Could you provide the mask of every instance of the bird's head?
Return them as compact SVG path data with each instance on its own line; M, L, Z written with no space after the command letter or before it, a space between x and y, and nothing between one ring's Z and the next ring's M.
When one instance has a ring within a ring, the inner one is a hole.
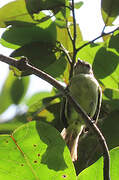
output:
M74 67L74 75L83 74L93 74L92 68L90 64L89 63L79 59L78 60Z

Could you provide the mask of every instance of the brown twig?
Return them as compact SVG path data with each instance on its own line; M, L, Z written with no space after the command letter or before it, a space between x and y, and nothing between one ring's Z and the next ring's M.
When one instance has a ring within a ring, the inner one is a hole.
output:
M14 58L3 56L5 55L0 55L0 61L4 62L17 68L21 71L23 71L27 70L31 72L33 74L41 78L46 81L52 85L56 88L63 93L64 97L65 95L73 105L76 111L81 115L85 122L86 126L90 128L94 133L97 137L99 141L102 148L102 150L104 158L104 180L110 180L110 170L109 172L110 166L110 158L108 148L105 139L100 131L96 125L87 115L85 112L76 101L70 94L68 90L63 87L59 82L52 77L46 73L33 66L29 64L27 59L25 58L23 58L20 60L19 61L14 59Z

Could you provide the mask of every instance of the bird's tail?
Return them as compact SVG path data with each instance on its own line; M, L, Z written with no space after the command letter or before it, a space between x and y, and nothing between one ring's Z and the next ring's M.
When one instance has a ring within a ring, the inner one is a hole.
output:
M77 159L77 153L78 143L79 137L81 133L83 129L83 126L82 129L80 132L80 133L76 134L78 133L72 131L68 131L68 129L64 128L61 133L61 135L65 141L70 151L71 155L72 161L76 161Z

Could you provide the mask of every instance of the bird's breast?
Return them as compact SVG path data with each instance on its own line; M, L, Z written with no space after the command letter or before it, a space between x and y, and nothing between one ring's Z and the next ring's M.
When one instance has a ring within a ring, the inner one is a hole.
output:
M98 91L99 85L97 81L94 77L94 76L87 74L79 74L81 75L76 75L76 76L72 78L70 83L69 90L71 93L71 94L74 98L87 113L88 115L92 117L95 113L97 105L98 99Z

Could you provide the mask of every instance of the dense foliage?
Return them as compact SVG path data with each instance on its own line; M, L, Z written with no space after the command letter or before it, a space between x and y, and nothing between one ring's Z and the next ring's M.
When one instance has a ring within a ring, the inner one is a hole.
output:
M105 34L104 31L107 26L113 26L113 23L119 14L119 4L118 0L101 0L101 12L105 26L101 35L103 38L103 42L97 43L95 41L87 42L84 41L78 24L75 24L77 35L74 30L75 17L71 15L73 1L65 0L20 0L15 0L0 8L0 28L6 28L6 30L2 35L0 42L5 47L13 49L11 56L19 60L23 56L28 57L29 63L49 74L61 82L64 82L67 86L71 74L70 59L76 60L80 58L92 64L95 77L99 81L103 94L102 106L98 125L106 140L110 151L111 161L111 180L118 180L119 155L119 82L119 30L117 29L111 33ZM6 180L27 179L32 180L37 179L48 180L53 179L58 180L62 179L73 180L85 180L94 179L99 180L103 179L103 169L102 152L97 139L94 134L90 133L79 141L79 158L73 165L68 148L59 134L63 128L63 124L60 119L60 109L62 102L62 98L58 95L60 92L54 88L49 92L39 92L28 99L25 97L29 83L29 76L32 72L22 71L10 66L11 70L0 92L0 115L7 110L10 105L14 104L18 106L27 106L27 110L22 113L16 112L16 116L10 121L0 124L0 152L1 156L0 161L0 178ZM74 9L80 9L83 4L81 1L74 3ZM72 39L76 35L75 47L79 50L75 55Z

